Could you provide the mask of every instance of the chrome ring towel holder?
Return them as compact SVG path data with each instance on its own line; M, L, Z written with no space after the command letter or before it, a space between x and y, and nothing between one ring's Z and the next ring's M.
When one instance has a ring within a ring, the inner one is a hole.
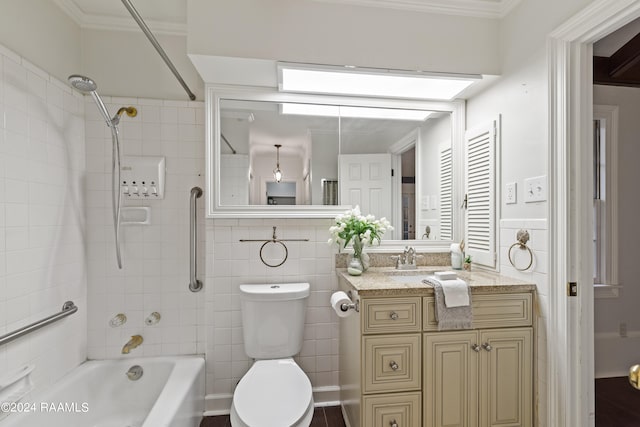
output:
M261 245L259 253L260 259L266 266L274 268L283 265L286 261L288 257L288 249L284 242L289 241L309 241L309 239L278 239L276 235L276 226L273 226L272 238L267 240L261 239L239 239L240 242L263 242L263 244ZM263 251L266 246L271 243L274 244L278 244L282 246L284 250L284 256L281 262L274 264L270 264L264 259L263 255Z
M508 251L508 257L511 264L516 270L521 271L525 271L532 267L534 257L532 251L527 245L530 238L529 231L520 229L517 234L517 242L511 245ZM516 247L522 250L527 250L529 254L530 260L528 265L524 268L520 268L516 266L512 258L512 250Z

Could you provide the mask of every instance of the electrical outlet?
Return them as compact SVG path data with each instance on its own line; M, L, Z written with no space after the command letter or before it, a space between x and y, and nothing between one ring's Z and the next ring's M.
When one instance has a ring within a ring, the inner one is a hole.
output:
M518 183L514 182L512 183L508 183L506 184L505 193L505 203L508 204L516 204L517 202L517 184Z
M538 202L547 200L547 179L546 175L544 176L534 177L525 179L524 184L524 199L525 203Z
M627 326L626 322L620 322L619 327L619 333L620 337L626 338L627 336Z

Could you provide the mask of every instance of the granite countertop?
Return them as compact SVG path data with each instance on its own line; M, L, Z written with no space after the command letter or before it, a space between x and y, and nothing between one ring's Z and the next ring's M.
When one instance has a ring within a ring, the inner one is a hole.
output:
M433 294L433 288L421 282L421 276L428 276L437 271L451 270L440 266L434 267L420 267L415 270L399 270L387 267L372 267L360 276L350 276L344 268L335 269L338 277L343 279L349 284L362 296L393 296L426 295ZM526 292L534 291L537 287L533 283L497 274L493 272L480 270L474 271L456 270L458 277L468 283L472 293L503 293Z

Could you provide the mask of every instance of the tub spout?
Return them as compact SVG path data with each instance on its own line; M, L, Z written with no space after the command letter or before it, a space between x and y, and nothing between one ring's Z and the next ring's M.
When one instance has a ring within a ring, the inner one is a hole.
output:
M135 335L131 337L131 339L123 346L122 350L122 354L129 354L130 350L131 350L137 347L142 344L143 340L142 336L138 335Z

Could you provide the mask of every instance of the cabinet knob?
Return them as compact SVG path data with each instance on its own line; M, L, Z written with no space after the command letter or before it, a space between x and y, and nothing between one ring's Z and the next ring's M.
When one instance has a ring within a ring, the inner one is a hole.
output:
M390 426L391 427L398 427L398 424L394 418L393 420L391 420L389 424Z
M492 346L488 343L484 343L481 347L487 351L491 351L492 350Z
M399 369L399 365L394 361L391 361L389 365L391 368L391 369L395 371Z
M390 318L393 320L397 320L399 316L398 315L395 311L392 311L390 314Z
M476 352L480 352L481 348L480 345L476 344L472 344L474 345L471 345L471 349Z

